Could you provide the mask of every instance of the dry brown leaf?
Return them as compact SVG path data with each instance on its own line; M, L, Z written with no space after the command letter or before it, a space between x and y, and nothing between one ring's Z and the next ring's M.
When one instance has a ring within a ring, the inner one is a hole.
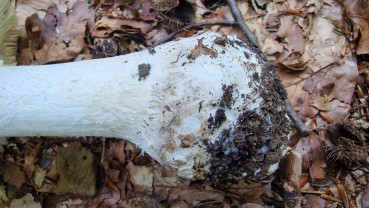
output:
M25 176L23 172L21 170L18 162L13 162L5 160L4 163L4 165L2 169L3 171L3 180L13 186L18 189L26 182Z
M46 173L46 171L38 166L37 165L34 171L32 180L34 184L36 187L36 189L38 189L42 187L43 181L45 177Z
M315 77L311 77L307 78L305 82L302 87L302 90L306 91L310 93L314 93L313 92L317 86L317 85L321 80L322 79L318 76L313 76Z
M278 52L282 52L283 50L283 46L278 42L268 37L265 40L264 45L262 49L263 52L268 55L272 55Z
M317 178L320 179L325 178L325 172L323 168L321 167L326 164L325 163L323 160L315 159L310 167L310 175L312 179L313 184Z
M337 21L343 18L342 13L342 5L333 2L332 5L324 5L313 19L311 30L306 43L304 54L308 54L309 58L305 59L306 63L297 61L293 62L288 62L289 65L296 66L302 64L308 68L300 74L290 74L281 67L278 73L287 90L291 104L305 117L315 117L319 110L325 110L327 114L332 118L334 122L341 122L347 115L352 96L355 89L356 81L358 74L356 62L350 51L346 51L345 57L342 57L342 48L346 48L348 43L344 36L334 33L334 27L332 20ZM278 58L283 63L287 62L282 58ZM324 123L318 122L318 128ZM280 33L286 35L287 32L283 33L283 29ZM334 102L335 104L336 110L333 106ZM334 109L335 113L330 112ZM339 105L336 101L341 102ZM330 13L333 10L334 14ZM285 60L290 60L290 57ZM341 114L346 113L346 115Z
M118 0L112 0L108 1L104 0L106 1L100 1L100 5L96 8L98 8L98 16L102 15L103 16L114 18L133 19L137 17L138 15L138 10L133 8L126 2Z
M14 199L12 200L9 208L21 208L19 207L41 208L41 204L39 202L35 202L35 200L31 193L26 193L23 197L18 199Z
M328 112L325 113L333 120L333 123L342 123L342 121L346 118L349 113L349 111L351 108L352 107L348 104L341 102L337 100L334 100L330 102L331 108L332 109ZM322 119L318 117L317 116L317 120L318 126L323 127L321 126L326 126L326 121L322 121Z
M212 58L216 58L218 55L217 51L214 50L202 44L202 42L203 38L198 40L198 44L196 45L194 49L192 49L190 53L187 57L189 59L195 59L200 56L203 55L210 56Z
M263 200L259 197L263 194L271 195L272 194L271 187L271 183L248 183L244 181L238 181L238 183L236 184L226 184L225 186L227 190L227 191L240 197L240 198L247 199L248 202L253 203L259 204L263 204Z
M350 174L345 177L344 186L348 194L348 198L349 196L350 198L355 197L356 193L354 192L356 192L355 188L357 185L354 181L352 176L350 175L352 174Z
M233 16L228 6L222 6L220 7L219 7L214 11L210 13L205 15L203 18L204 21L209 22L213 22L225 20L234 20ZM247 41L247 38L240 28L236 27L226 26L220 26L216 25L211 27L212 30L220 32L226 35L235 35L240 39L242 40ZM249 5L248 4L244 2L240 2L240 5L243 4Z
M104 18L96 22L96 23L92 31L91 30L91 35L94 37L107 37L113 33L113 32L117 32L121 37L128 36L134 34L138 34L143 36L151 31L153 28L151 25L145 22L141 21L122 19L110 19Z
M42 142L38 142L36 146L30 145L26 145L26 153L24 157L24 169L26 174L28 178L33 178L34 171L36 167L36 165L35 165L38 160L38 153L42 147L43 143Z
M294 21L294 17L292 16L282 16L280 19L281 25L277 33L277 35L281 38L285 39L288 44L288 48L293 52L298 52L296 53L304 54L303 53L305 49L305 41L302 35L302 31L300 27Z
M318 134L311 132L313 133L310 133L309 137L305 137L301 138L297 144L294 149L297 152L301 154L302 158L302 172L306 172L309 171L311 165L311 161L320 160L322 159L320 153L322 148L321 145L321 141Z
M114 159L115 157L123 167L125 165L127 160L124 150L126 142L123 140L116 142L112 145L111 149L112 153L114 155Z
M68 193L84 195L91 196L95 194L97 187L96 188L97 176L97 169L94 156L87 148L81 146L80 142L73 142L67 147L62 150L62 152L57 155L56 158L57 169L59 174L59 178L55 189L55 193Z
M359 39L356 48L356 53L360 55L363 54L369 54L369 11L368 13L369 7L369 3L368 1L358 0L344 0L342 2L345 7L347 15L352 21L351 24L353 24L354 30L359 31L360 33L359 35L357 31L354 36L355 40ZM346 31L349 33L352 31Z
M56 4L57 5L62 5L71 6L76 2L81 0L41 0L43 1L37 0L17 0L16 3L16 13L18 21L18 25L20 37L26 37L25 24L26 18L39 11L45 11L51 6Z
M153 9L152 8L152 1L148 0L135 0L131 6L134 10L138 11L139 15L139 19L146 21L154 20L157 16L158 15L157 10Z
M130 178L129 179L133 186L135 191L138 192L146 194L151 194L153 190L153 167L139 166L135 165L131 162L129 162L126 166L127 169L129 173Z
M35 64L42 64L60 62L69 61L75 58L86 49L84 40L85 36L86 28L91 28L93 24L94 11L86 2L77 2L72 7L68 7L65 5L54 5L50 7L44 12L38 12L27 18L25 27L26 27L27 36L34 59ZM18 60L18 64L26 64L33 61L20 59L22 60Z
M199 190L189 188L183 189L178 189L174 188L170 190L169 198L168 199L168 203L171 204L180 202L184 202L192 207L201 204L201 202L205 202L220 203L224 201L224 195L220 193L218 192L220 191Z

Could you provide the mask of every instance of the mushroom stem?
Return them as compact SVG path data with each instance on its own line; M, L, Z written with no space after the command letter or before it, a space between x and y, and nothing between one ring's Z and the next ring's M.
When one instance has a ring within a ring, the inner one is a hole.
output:
M123 138L137 145L163 165L177 171L179 176L191 179L203 179L212 169L212 158L235 154L242 150L232 140L239 139L236 133L249 114L253 118L260 116L255 128L259 126L269 126L261 131L256 132L264 142L260 148L262 153L274 148L275 154L267 161L274 164L272 169L240 163L240 171L246 168L253 168L254 173L239 174L233 178L241 178L247 175L264 177L273 173L277 163L284 152L283 146L287 140L288 129L280 134L273 126L278 119L283 123L287 121L282 98L280 108L265 112L266 101L262 94L276 78L266 78L274 72L266 72L266 63L246 45L235 38L227 37L225 45L216 43L215 38L226 38L215 32L208 32L193 37L170 42L155 48L155 53L151 54L147 50L123 56L61 64L36 66L0 67L0 137L19 136L94 136ZM214 145L217 141L228 145L214 154ZM284 141L280 144L272 144L271 139L275 136ZM273 90L269 88L264 94ZM279 102L271 101L273 105ZM265 122L260 124L260 119Z

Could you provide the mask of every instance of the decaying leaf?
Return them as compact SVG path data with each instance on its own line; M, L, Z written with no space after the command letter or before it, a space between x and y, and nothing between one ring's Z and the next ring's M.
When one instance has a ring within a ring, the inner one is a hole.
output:
M369 15L368 11L369 7L369 3L368 1L358 0L346 1L348 0L343 0L342 2L345 8L345 10L347 17L345 20L354 31L353 37L348 36L350 37L348 38L352 38L352 43L354 40L358 42L356 49L357 54L369 54ZM353 32L351 31L344 31L349 34Z
M23 197L18 199L14 199L12 200L9 208L13 208L28 207L37 208L41 208L41 204L39 202L35 202L35 200L32 194L28 193L23 196Z
M325 178L325 172L323 168L322 169L323 163L325 166L325 162L320 160L314 160L311 166L310 167L310 174L313 184L316 180L317 179L321 179Z
M20 170L20 167L18 162L4 161L3 172L3 180L11 185L12 185L18 189L19 189L26 180L24 173Z
M218 55L216 51L212 49L207 47L202 43L203 39L199 39L198 42L198 44L196 46L187 57L190 59L195 59L200 56L203 55L207 55L211 57L212 58L216 58Z
M75 194L86 195L90 196L94 195L97 189L96 184L97 171L96 162L93 154L86 148L81 146L80 142L72 142L69 146L62 150L62 152L56 156L56 160L57 168L59 176L56 187L54 191L57 193L70 193Z
M129 162L126 167L128 171L130 176L130 180L132 184L135 187L135 191L146 194L151 194L153 190L153 168L151 167L139 166L135 165L134 166L132 162Z
M18 56L18 64L31 64L29 63L41 64L61 62L69 61L75 59L80 54L87 50L85 42L85 37L86 29L92 28L94 20L94 11L87 3L79 1L70 7L58 5L52 5L44 12L40 11L27 18L25 26L28 40L29 42L29 48L23 48ZM23 59L28 57L33 59L31 60ZM31 52L32 56L26 55Z
M7 194L4 186L2 185L0 185L0 204L2 204L10 200L9 199L9 197L8 199Z

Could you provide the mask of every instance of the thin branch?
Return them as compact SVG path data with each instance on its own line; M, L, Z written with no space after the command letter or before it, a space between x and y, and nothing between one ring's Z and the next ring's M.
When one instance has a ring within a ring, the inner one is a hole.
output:
M235 19L239 26L246 35L250 42L257 47L260 48L259 42L258 41L256 37L251 31L246 24L244 19L242 16L237 4L236 0L227 0L227 2L230 7L232 13Z
M218 21L214 22L206 22L194 24L189 25L178 30L170 34L164 38L160 40L151 46L150 48L153 48L172 39L177 35L183 32L194 29L210 26L218 25L229 26L233 26L238 25L238 23L234 21Z
M292 121L295 125L295 127L300 134L305 134L309 132L306 127L304 123L303 123L301 119L296 112L292 107L288 99L285 99L285 102L287 114L288 116Z

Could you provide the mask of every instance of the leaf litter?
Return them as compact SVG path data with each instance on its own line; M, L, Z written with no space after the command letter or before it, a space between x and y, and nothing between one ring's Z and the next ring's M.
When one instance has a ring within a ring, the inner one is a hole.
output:
M348 207L365 207L369 202L368 178L366 141L368 137L368 107L369 61L367 57L369 50L368 2L359 0L351 1L318 0L314 1L280 0L238 1L239 8L248 26L255 34L267 59L275 65L279 76L288 93L289 101L310 129L316 129L307 136L292 135L291 147L302 156L301 207ZM132 144L122 140L84 137L80 138L25 138L1 139L1 168L0 201L11 208L20 204L53 207L65 206L76 207L195 207L229 207L233 205L244 207L259 207L281 202L269 180L259 183L241 181L237 184L224 184L221 190L212 188L203 182L192 182L177 178ZM17 61L22 65L55 63L113 56L130 53L148 48L178 29L194 22L212 22L222 20L234 20L231 11L224 1L211 2L204 0L155 0L120 1L116 0L97 0L92 2L56 0L52 1L16 0L16 6L20 31L19 51ZM244 40L248 40L239 28L217 25L209 28L230 35L235 35ZM353 149L362 149L361 160L345 159L340 154L352 155ZM332 132L330 136L326 134L330 127L344 124L345 131ZM75 169L87 170L93 175L86 178L78 173L74 174ZM196 31L188 31L176 37L190 35ZM346 149L351 145L359 145L358 148Z

